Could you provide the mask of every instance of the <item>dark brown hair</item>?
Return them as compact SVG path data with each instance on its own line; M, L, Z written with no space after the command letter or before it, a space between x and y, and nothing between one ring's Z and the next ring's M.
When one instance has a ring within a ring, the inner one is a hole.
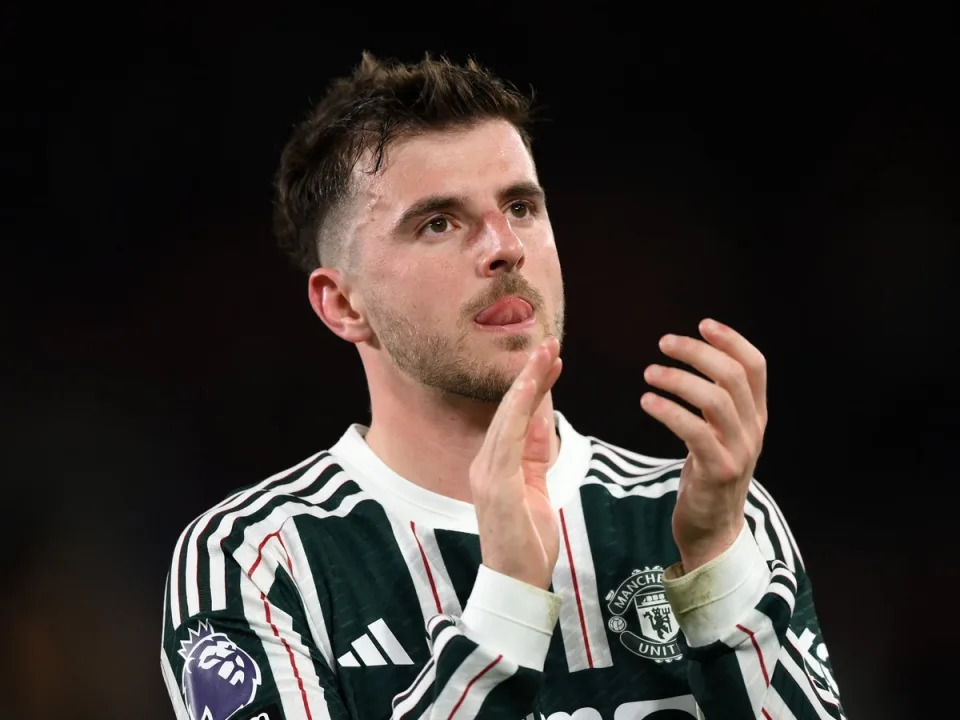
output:
M333 266L341 263L342 237L324 223L348 195L352 171L364 152L373 152L373 173L381 168L385 146L400 136L427 130L443 130L467 126L483 119L505 119L515 126L529 150L530 144L529 126L532 120L532 96L525 96L471 59L459 66L446 58L432 59L428 53L417 64L403 64L394 60L382 62L366 51L351 76L334 79L321 100L294 129L283 150L274 185L274 230L280 247L307 273L322 265Z

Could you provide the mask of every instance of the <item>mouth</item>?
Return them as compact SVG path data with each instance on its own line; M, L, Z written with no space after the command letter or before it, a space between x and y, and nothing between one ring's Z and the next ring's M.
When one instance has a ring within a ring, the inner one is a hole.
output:
M505 331L514 331L523 330L533 325L535 321L535 312L531 303L527 300L518 296L508 296L501 299L485 308L475 316L474 323L485 329Z

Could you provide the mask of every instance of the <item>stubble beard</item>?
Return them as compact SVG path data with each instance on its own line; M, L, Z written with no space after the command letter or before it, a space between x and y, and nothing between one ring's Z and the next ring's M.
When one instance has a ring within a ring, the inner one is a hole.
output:
M377 334L383 346L401 371L424 385L444 393L488 403L499 403L514 381L516 373L508 371L497 363L470 357L466 342L472 329L463 329L453 338L419 325L383 304L377 303L380 307L375 311L380 320ZM532 350L537 338L534 333L494 337L492 341L504 351L515 352ZM553 328L543 315L540 328L544 335L554 335L562 344L564 328L564 311L562 303L553 320Z

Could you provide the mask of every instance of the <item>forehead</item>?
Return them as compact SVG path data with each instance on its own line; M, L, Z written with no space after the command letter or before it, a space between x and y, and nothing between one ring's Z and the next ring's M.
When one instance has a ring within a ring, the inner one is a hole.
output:
M537 181L534 162L518 131L506 120L481 121L466 128L426 132L399 138L387 147L381 169L375 174L359 173L359 189L369 210L402 210L404 206L430 195L454 195L468 197L495 192L505 186L522 181Z

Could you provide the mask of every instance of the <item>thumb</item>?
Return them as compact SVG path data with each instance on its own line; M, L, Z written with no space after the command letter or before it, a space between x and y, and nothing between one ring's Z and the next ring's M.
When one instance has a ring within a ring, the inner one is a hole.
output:
M540 490L546 496L546 476L550 459L550 449L549 424L546 418L541 415L534 415L530 420L525 438L522 460L521 465L525 483Z

